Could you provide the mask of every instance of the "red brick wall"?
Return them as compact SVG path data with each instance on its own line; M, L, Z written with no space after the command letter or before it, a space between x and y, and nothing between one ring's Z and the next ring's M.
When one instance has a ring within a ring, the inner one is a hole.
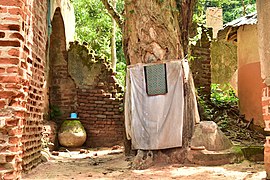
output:
M43 118L42 113L42 104L43 100L42 89L44 82L44 72L47 30L46 13L47 15L47 1L39 0L0 0L0 15L1 19L0 30L0 119L0 174L1 179L15 179L19 177L22 169L28 170L39 163L40 151L41 146L40 137L42 128L41 127Z
M77 83L78 95L78 106L77 111L80 119L86 130L87 134L87 139L85 145L89 147L99 147L103 146L107 147L123 143L124 124L123 103L123 89L119 86L115 80L115 75L112 70L109 64L103 59L92 54L89 54L87 48L76 43L72 43L69 52L69 62L71 58L73 62L77 62L81 61L84 65L84 67L89 67L89 72L85 74L91 74L92 80ZM74 79L81 79L85 75L77 73L78 77L74 77ZM72 64L74 68L78 71L83 69L79 69L75 68L76 64ZM97 68L100 71L96 71Z
M24 58L27 59L28 76L29 84L27 104L27 115L24 127L23 135L22 139L23 147L23 170L29 170L37 165L41 162L40 158L41 142L41 136L43 125L44 94L44 88L45 78L44 76L46 64L46 53L47 31L47 1L41 0L35 0L33 1L27 1L31 5L26 7L25 12L29 12L25 23L30 22L30 24L25 24L25 30L27 33L26 41L24 47L25 51Z
M115 145L121 145L123 142L124 120L124 116L121 108L123 108L123 102L122 98L120 99L112 97L112 94L107 92L103 85L104 83L100 81L99 86L94 87L94 89L89 88L89 89L84 88L78 90L78 105L79 103L78 111L81 121L85 128L87 133L87 137L86 146L91 147L109 147Z

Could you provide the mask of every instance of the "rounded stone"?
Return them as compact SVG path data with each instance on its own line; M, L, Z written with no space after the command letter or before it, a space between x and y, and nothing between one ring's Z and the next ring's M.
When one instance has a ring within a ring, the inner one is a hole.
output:
M203 123L200 123L200 128L202 129L203 133L215 133L217 131L218 127L216 123L212 121L203 121Z
M203 121L199 124L195 125L195 130L191 140L190 146L193 147L205 147L206 150L213 151L219 151L229 149L232 147L232 143L223 133L218 127L216 123L212 121Z

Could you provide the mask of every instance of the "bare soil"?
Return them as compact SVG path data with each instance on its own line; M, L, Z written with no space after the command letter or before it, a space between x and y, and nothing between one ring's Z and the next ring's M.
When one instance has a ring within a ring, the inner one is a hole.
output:
M188 164L183 165L181 164L160 164L145 170L135 170L130 168L131 158L124 157L123 149L122 147L115 150L109 149L92 149L82 153L79 151L73 151L59 152L59 156L51 156L48 162L42 164L27 174L23 174L23 180L30 180L34 179L43 180L47 179L52 180L74 179L78 180L91 179L181 179L192 180L196 179L213 180L245 180L249 179L256 180L256 179L260 180L266 177L263 165L262 163L254 163L246 161L239 164L230 164L222 166L199 166Z

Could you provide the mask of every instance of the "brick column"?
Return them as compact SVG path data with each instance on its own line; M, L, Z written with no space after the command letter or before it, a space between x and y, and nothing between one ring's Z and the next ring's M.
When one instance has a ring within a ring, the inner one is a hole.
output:
M269 132L270 130L270 87L265 86L263 89L262 100L263 118L263 119L265 122L265 131ZM264 158L265 168L267 175L268 179L270 176L270 136L268 136L267 135L266 140L264 147Z
M28 158L27 152L31 156L39 157L41 144L40 135L42 130L41 126L43 118L42 110L44 75L44 67L46 59L45 53L46 51L47 29L46 17L47 13L47 1L39 0L0 0L0 15L1 19L0 30L0 179L19 179L21 176L21 171L27 164L36 165L35 158Z
M16 0L0 0L0 15L1 19L0 30L0 165L1 163L0 172L0 179L13 179L20 178L20 173L22 169L22 138L23 126L26 114L26 98L27 94L26 89L28 82L25 77L26 73L26 60L22 58L23 50L24 34L22 24L24 15L23 10L25 6L25 2Z

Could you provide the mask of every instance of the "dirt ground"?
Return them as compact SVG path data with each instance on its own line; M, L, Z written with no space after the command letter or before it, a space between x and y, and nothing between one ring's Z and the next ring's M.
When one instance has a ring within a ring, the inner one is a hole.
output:
M52 156L48 162L42 164L27 174L23 174L23 180L30 180L34 179L43 180L47 179L50 180L58 180L73 179L77 180L92 179L173 179L196 180L194 179L203 180L248 180L246 179L259 180L265 178L265 173L263 163L253 163L246 161L239 164L230 164L222 166L203 166L174 164L166 165L159 165L143 170L135 170L130 168L130 160L124 156L122 148L114 150L108 149L94 150L90 150L83 153L79 151L72 151L60 152L58 156Z

